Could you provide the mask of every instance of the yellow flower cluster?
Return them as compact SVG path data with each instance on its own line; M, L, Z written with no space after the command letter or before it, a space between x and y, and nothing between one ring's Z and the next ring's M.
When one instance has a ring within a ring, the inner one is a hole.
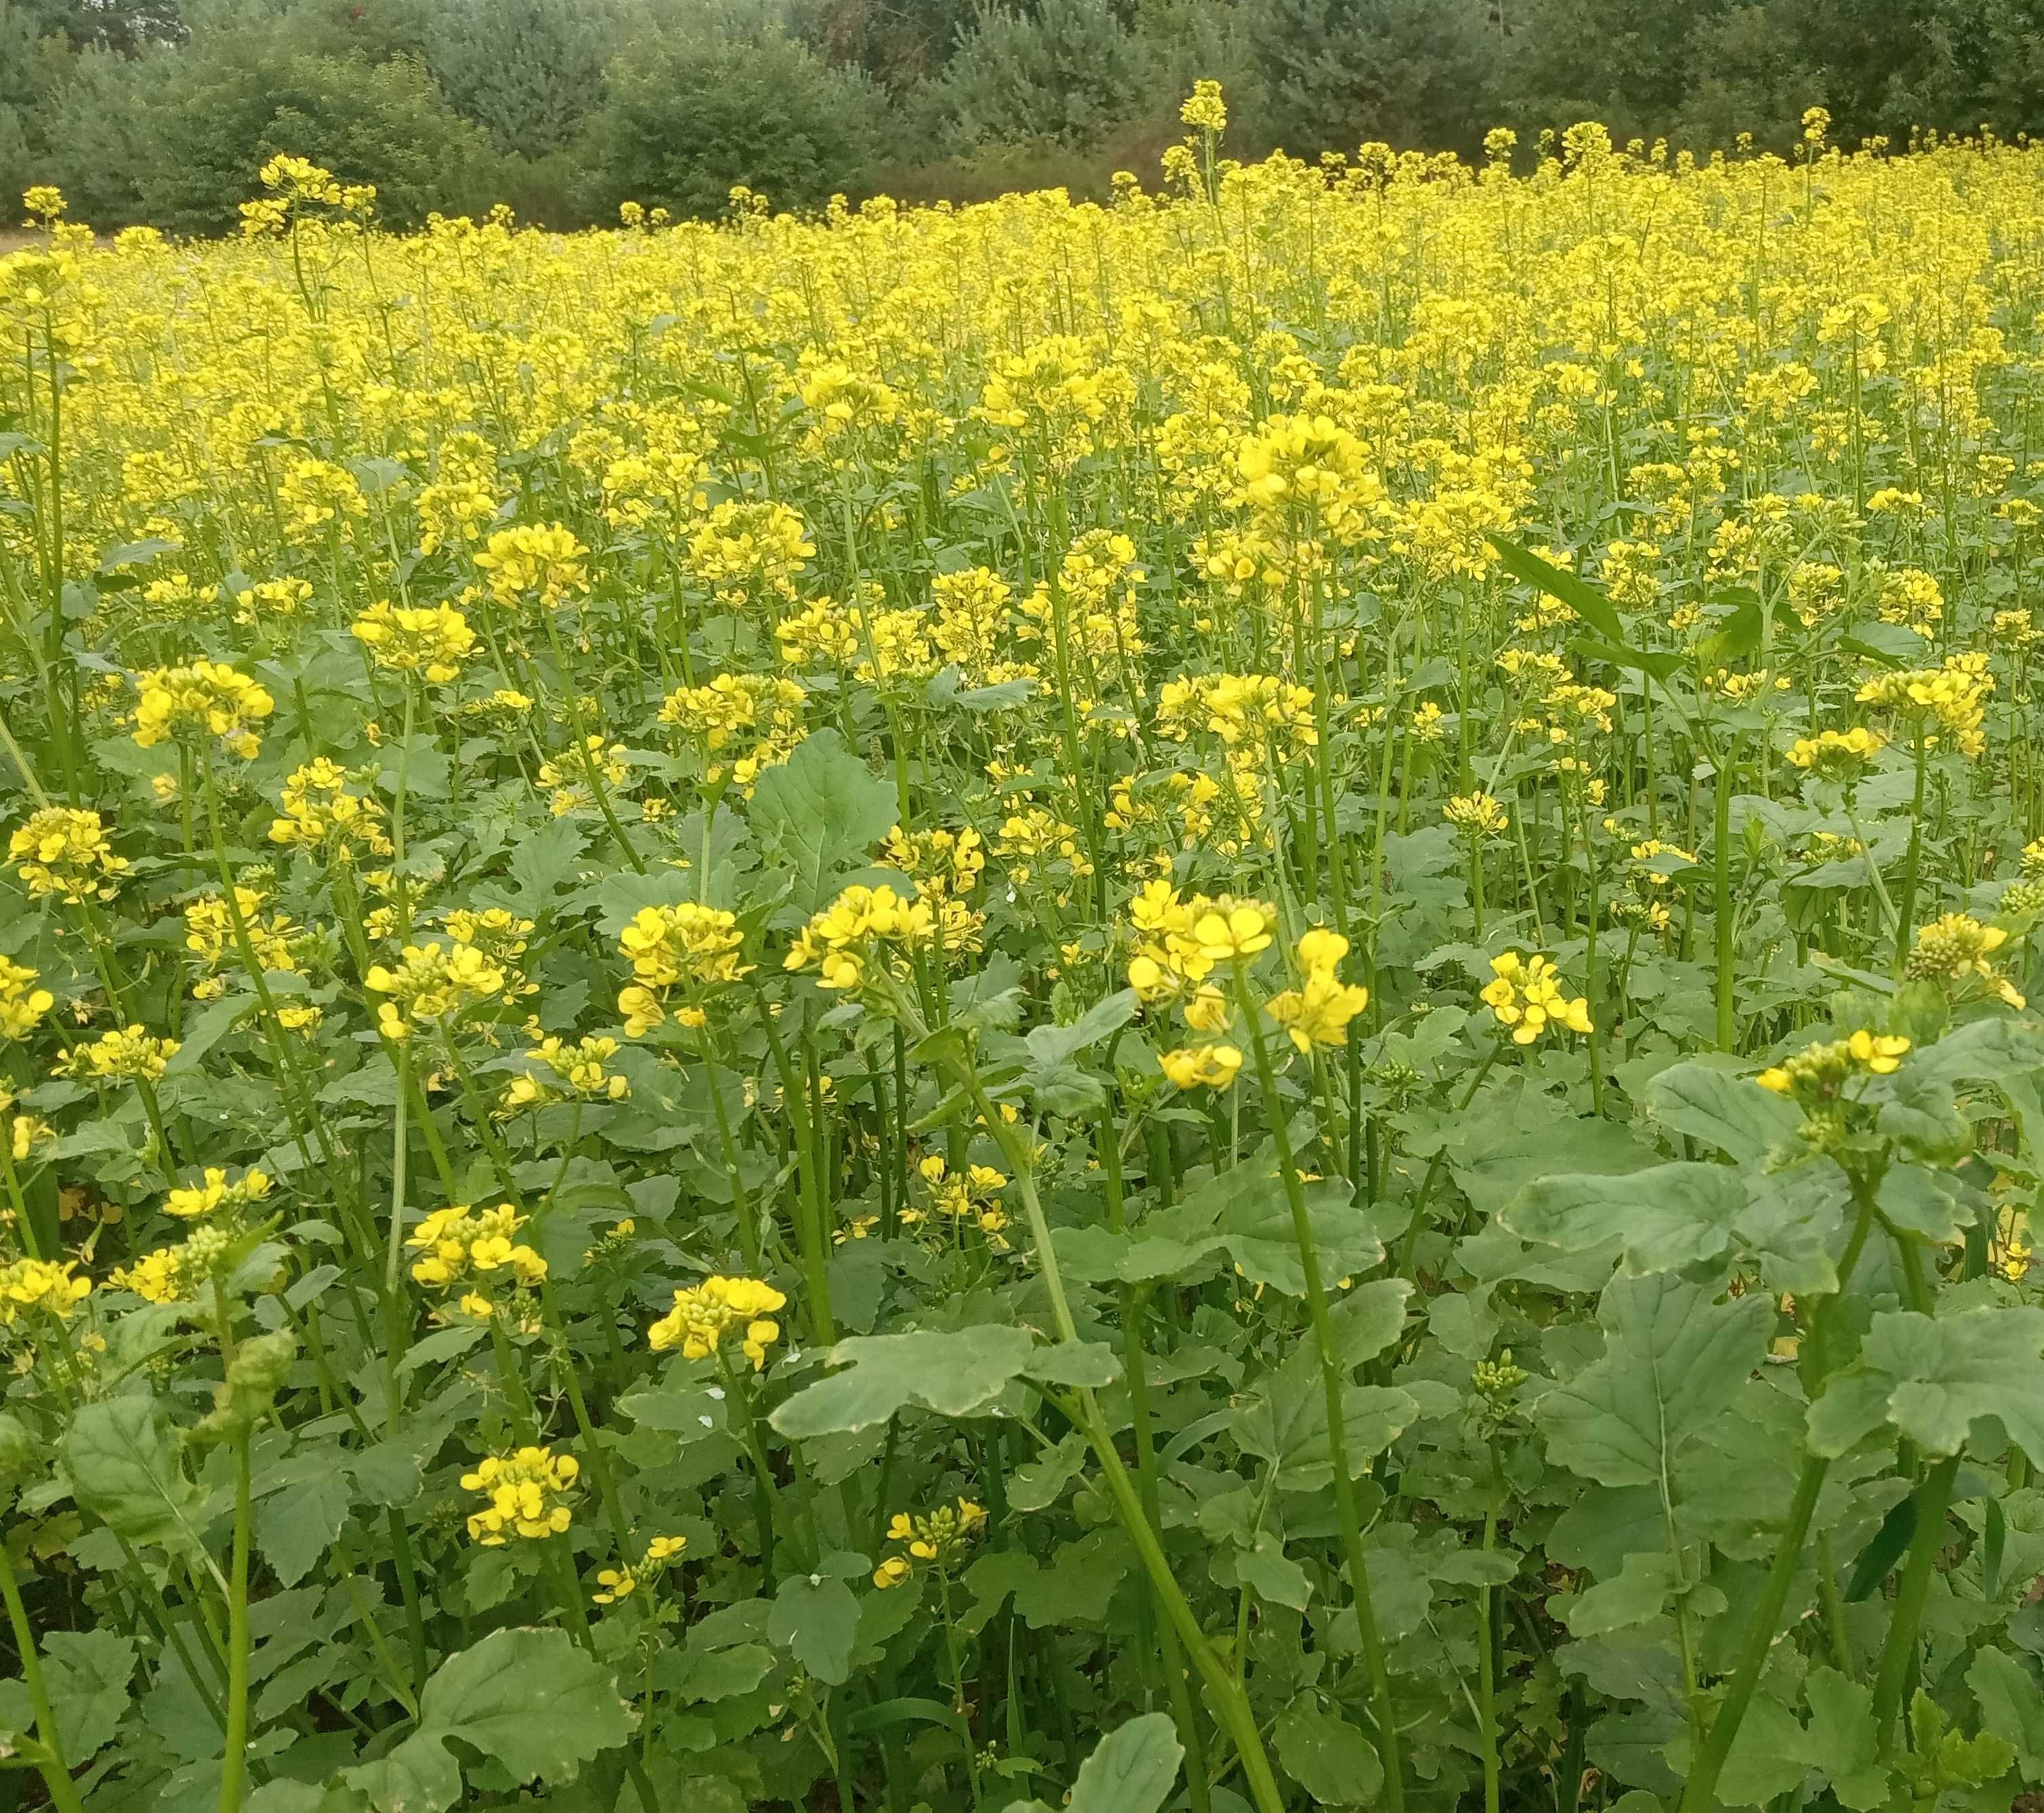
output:
M890 1521L886 1538L905 1551L884 1559L873 1573L874 1584L884 1589L898 1586L909 1578L916 1563L943 1566L949 1564L969 1541L986 1526L987 1513L982 1507L959 1496L953 1504L939 1505L930 1511L918 1514L896 1513Z
M640 908L619 935L621 953L631 963L635 981L621 990L617 1002L628 1036L636 1038L665 1022L670 995L678 988L692 995L736 981L750 973L751 966L740 962L743 937L732 912L692 902ZM693 1027L704 1024L705 1016L699 1001L691 1001L674 1015L679 1024Z
M648 1331L648 1343L655 1352L678 1348L684 1358L694 1360L718 1354L729 1333L740 1331L742 1350L755 1370L763 1367L767 1348L780 1338L780 1325L772 1317L786 1304L785 1295L764 1282L750 1278L713 1276L697 1286L675 1290L670 1312L652 1324Z
M459 1480L463 1490L484 1494L486 1508L469 1515L467 1527L471 1538L483 1547L503 1546L511 1539L536 1540L564 1533L572 1523L572 1511L568 1500L579 1474L579 1464L571 1455L555 1455L550 1447L527 1445L506 1454L486 1456Z
M217 1215L224 1211L235 1216L266 1200L274 1184L268 1173L253 1167L231 1182L225 1169L206 1166L198 1185L179 1185L168 1191L164 1204L166 1212L187 1221Z
M387 998L378 1003L378 1028L385 1038L398 1041L409 1038L422 1022L443 1027L466 1012L501 997L506 990L506 971L486 951L473 944L429 939L421 944L405 946L395 969L381 963L371 966L364 978L366 988Z
M519 1285L534 1285L548 1274L547 1262L532 1248L515 1239L524 1222L508 1204L479 1212L463 1205L431 1212L407 1237L407 1245L419 1255L410 1269L414 1281L444 1292L461 1285L507 1278Z
M1939 668L1894 671L1881 674L1863 684L1856 695L1858 701L1936 723L1965 755L1977 759L1984 751L1984 709L1996 686L1993 676L1987 671L1987 655L1977 651L1950 656Z
M1301 939L1295 948L1304 976L1301 986L1272 997L1266 1009L1301 1053L1308 1054L1316 1047L1339 1047L1346 1044L1349 1023L1368 1006L1368 989L1340 981L1337 970L1350 949L1348 939L1327 929L1316 927Z
M2008 941L2005 928L1988 924L1961 912L1950 912L1918 928L1906 966L1909 977L1935 980L1950 988L1975 979L1985 985L1987 991L2019 1011L2026 1005L2025 997L1989 959Z
M1813 1044L1762 1071L1755 1080L1763 1088L1778 1094L1792 1097L1812 1108L1824 1108L1835 1102L1848 1084L1857 1077L1894 1074L1911 1045L1908 1038L1860 1029L1845 1039Z
M52 991L36 986L38 972L0 955L0 1038L14 1040L26 1039L55 1004Z
M110 901L130 863L112 850L100 814L90 809L52 806L36 810L10 838L9 855L32 899L55 896L67 905L80 905L89 900Z
M974 1163L956 1173L951 1170L942 1154L930 1154L918 1162L918 1173L928 1191L928 1209L912 1206L902 1209L900 1219L905 1226L925 1225L932 1213L946 1218L955 1228L969 1223L976 1226L996 1253L1009 1250L1005 1233L1009 1220L999 1198L1010 1181L1006 1174L991 1166Z
M1481 997L1500 1025L1509 1030L1513 1043L1523 1046L1535 1043L1551 1030L1563 1029L1585 1035L1594 1030L1585 997L1568 997L1562 988L1560 975L1550 959L1539 955L1527 958L1515 952L1506 952L1490 960L1494 979L1481 989Z
M49 1262L23 1257L0 1267L0 1325L13 1326L21 1316L40 1312L67 1320L77 1304L90 1294L94 1286L90 1278L75 1276L74 1262Z
M202 660L189 665L152 670L139 675L136 682L139 698L135 713L133 734L135 743L145 749L181 736L211 735L238 757L252 758L261 743L254 728L274 713L275 701L266 688L226 663Z
M380 858L390 856L393 847L384 829L385 811L378 801L351 789L349 774L329 758L318 757L294 771L284 785L280 801L283 815L273 820L267 834L273 843L309 850L323 850L338 862L352 862L359 847Z
M677 1535L660 1535L651 1538L641 1560L628 1568L601 1569L597 1576L600 1589L591 1594L592 1603L601 1605L613 1605L630 1596L678 1560L686 1548L686 1538Z
M609 1037L584 1037L572 1043L550 1035L523 1054L532 1070L514 1077L506 1087L501 1108L505 1115L530 1111L567 1099L620 1101L630 1096L630 1083L625 1076L605 1067L620 1050L619 1042Z
M877 955L926 950L943 942L947 908L964 912L961 902L934 903L926 897L904 899L890 885L869 887L861 885L845 889L829 906L812 917L792 945L783 966L790 972L816 968L819 986L837 992L856 991L866 983Z
M501 605L515 609L526 597L536 597L542 607L551 608L587 589L586 561L589 551L569 528L557 523L548 525L518 525L491 533L482 551L474 556L476 568L486 575L491 597Z
M1785 754L1785 759L1793 766L1827 782L1844 786L1860 778L1885 745L1885 739L1873 730L1857 726L1848 731L1824 730L1814 738L1798 738Z
M659 720L678 728L696 745L702 761L701 781L712 789L728 783L747 795L761 771L786 759L805 734L801 713L806 695L797 682L778 677L724 673L702 686L679 689L667 696L659 714Z
M1165 736L1181 741L1203 730L1218 736L1226 745L1273 743L1282 751L1293 753L1316 747L1319 741L1313 690L1308 686L1291 684L1272 675L1223 674L1181 678L1166 683L1158 697L1155 728Z
M1451 797L1443 806L1443 815L1448 823L1471 839L1502 834L1508 827L1509 818L1503 805L1487 793L1479 791L1472 794Z
M456 679L474 647L476 636L462 610L444 603L432 606L397 606L380 600L357 617L351 627L352 634L369 651L376 666L393 672L420 676L428 684L442 685Z
M132 1024L124 1028L110 1031L89 1044L65 1049L56 1068L58 1074L78 1080L97 1082L128 1080L151 1085L160 1079L180 1047L177 1040L152 1035L140 1024Z

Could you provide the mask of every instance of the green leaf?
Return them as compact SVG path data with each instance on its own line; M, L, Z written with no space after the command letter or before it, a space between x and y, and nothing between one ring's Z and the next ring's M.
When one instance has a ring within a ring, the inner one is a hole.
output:
M841 1684L849 1678L851 1659L857 1633L859 1611L857 1600L843 1580L821 1575L798 1576L784 1583L774 1600L767 1631L770 1641L790 1652L809 1673L828 1685Z
M1775 1308L1772 1298L1762 1294L1714 1303L1709 1292L1666 1275L1613 1280L1600 1300L1598 1319L1607 1335L1604 1357L1538 1399L1535 1422L1546 1431L1550 1458L1557 1464L1607 1485L1658 1484L1668 1475L1677 1453L1729 1404L1762 1359L1773 1327Z
M1856 1561L1844 1595L1846 1603L1858 1603L1869 1598L1903 1555L1914 1535L1919 1513L1919 1499L1913 1491L1892 1505Z
M1819 1454L1840 1456L1886 1420L1929 1454L1945 1457L1961 1451L1977 1419L1994 1416L2034 1462L2044 1457L2044 1308L2011 1305L1949 1312L1934 1319L1907 1311L1874 1316L1858 1364L1835 1377L1807 1413L1811 1446Z
M1062 1813L1157 1813L1176 1780L1184 1753L1169 1715L1152 1712L1128 1722L1103 1738L1081 1768ZM1054 1813L1043 1801L1011 1802L1005 1813Z
M1760 1088L1750 1077L1735 1074L1700 1060L1677 1063L1658 1074L1646 1086L1644 1101L1650 1116L1668 1129L1706 1142L1742 1166L1760 1165L1773 1148L1795 1138L1802 1115L1792 1103Z
M764 840L774 847L793 872L793 901L813 912L834 897L840 875L863 864L866 853L896 823L898 804L896 789L848 749L837 730L824 728L805 738L786 761L765 770L758 777L750 812L751 825Z
M1488 537L1505 568L1516 578L1566 605L1610 643L1623 644L1627 638L1624 624L1606 595L1574 574L1557 567L1522 545L1497 534Z
M1374 1746L1364 1731L1320 1706L1315 1697L1308 1693L1296 1699L1277 1721L1274 1734L1278 1757L1286 1772L1319 1803L1345 1806L1374 1805L1383 1787L1383 1769Z
M1573 1174L1539 1179L1527 1185L1502 1213L1504 1227L1523 1239L1575 1252L1593 1250L1616 1239L1622 1241L1627 1270L1636 1274L1667 1271L1720 1256L1730 1245L1734 1223L1746 1205L1746 1193L1738 1173L1726 1166L1674 1162L1619 1177Z
M1888 1773L1880 1761L1877 1732L1872 1714L1872 1690L1828 1666L1812 1669L1804 1686L1812 1717L1808 1728L1811 1764L1829 1777L1832 1793L1843 1806L1865 1813L1885 1804L1888 1796Z
M1579 1639L1596 1637L1646 1623L1660 1614L1678 1581L1673 1558L1662 1550L1640 1550L1627 1554L1618 1575L1585 1589L1568 1611L1567 1620L1570 1633Z
M80 1408L61 1444L62 1458L75 1501L128 1541L172 1547L198 1546L189 1519L202 1495L184 1474L177 1441L164 1408L152 1396L132 1395L95 1401Z
M332 1545L345 1521L352 1497L348 1476L336 1463L331 1472L299 1481L263 1496L257 1508L255 1537L257 1547L285 1586L294 1586L307 1575Z
M2011 1744L2024 1780L2034 1784L2044 1780L2044 1694L2031 1671L2021 1661L2002 1650L1985 1647L1977 1654L1966 1676L1967 1683L1981 1708L1984 1729Z
M428 1681L421 1697L417 1729L383 1759L344 1772L344 1781L367 1792L378 1813L440 1813L463 1795L461 1773L447 1744L453 1739L478 1752L521 1784L537 1780L551 1786L573 1781L584 1763L630 1737L635 1721L610 1673L558 1630L511 1628L498 1631L443 1663Z
M44 1680L65 1760L74 1769L81 1766L111 1739L130 1702L129 1684L137 1658L134 1641L110 1631L51 1631L40 1639ZM0 1681L0 1731L33 1738L34 1730L33 1710L25 1684L18 1678Z
M1238 1578L1266 1600L1303 1611L1311 1598L1312 1586L1302 1567L1284 1556L1282 1542L1268 1531L1258 1532L1254 1549L1237 1551L1233 1558Z
M1128 1722L1104 1738L1081 1768L1066 1806L1066 1813L1156 1813L1176 1780L1184 1753L1169 1715L1154 1712Z
M1234 1262L1247 1280L1297 1298L1305 1295L1304 1275L1289 1202L1272 1147L1268 1143L1245 1162L1208 1180L1178 1205L1146 1216L1138 1237L1116 1266L1116 1276L1127 1283L1194 1277L1210 1269L1222 1254ZM1381 1261L1384 1250L1366 1212L1354 1204L1348 1185L1333 1180L1305 1185L1307 1214L1324 1281L1331 1287L1370 1269Z
M927 1331L847 1339L824 1353L825 1362L847 1368L791 1396L768 1419L781 1435L794 1440L869 1427L913 1404L946 1416L968 1416L991 1402L1028 1367L1036 1342L1028 1330L1009 1325L983 1325L955 1333Z

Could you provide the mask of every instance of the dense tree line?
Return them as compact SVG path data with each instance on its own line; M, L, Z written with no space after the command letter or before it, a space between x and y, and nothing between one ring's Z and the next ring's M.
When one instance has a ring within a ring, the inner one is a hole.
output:
M2005 136L2044 129L2044 0L0 0L0 194L54 181L82 216L107 226L147 221L183 232L227 229L264 159L290 150L378 187L384 217L401 224L506 200L524 215L562 225L610 217L626 198L692 214L716 213L741 182L782 205L815 206L835 191L970 196L1026 182L1100 190L1118 164L1143 168L1172 136L1176 98L1203 74L1227 84L1238 151L1351 152L1363 141L1473 153L1490 125L1513 125L1523 147L1581 118L1679 147L1787 144L1805 106L1827 105L1837 142L1993 126Z

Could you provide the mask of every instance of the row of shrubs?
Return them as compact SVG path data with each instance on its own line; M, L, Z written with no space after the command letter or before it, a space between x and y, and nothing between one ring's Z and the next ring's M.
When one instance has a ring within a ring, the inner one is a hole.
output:
M2044 0L0 0L0 194L52 181L82 216L107 227L144 221L186 233L230 229L256 167L280 150L309 156L350 180L373 182L394 224L508 201L523 215L563 226L610 217L627 198L690 215L717 213L741 182L789 207L882 188L918 200L1051 183L1102 194L1118 164L1143 169L1175 132L1171 106L1200 75L1227 84L1235 150L1350 151L1364 140L1473 152L1487 126L1513 124L1525 142L1581 117L1681 144L1786 143L1804 106L1827 103L1839 138L1995 125L2012 135L2044 113Z

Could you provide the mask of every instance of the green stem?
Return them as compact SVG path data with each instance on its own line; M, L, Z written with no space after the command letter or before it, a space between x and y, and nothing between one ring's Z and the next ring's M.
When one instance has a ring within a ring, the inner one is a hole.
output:
M1250 992L1245 961L1235 962L1235 995L1247 1025L1270 1131L1304 1273L1308 1308L1318 1353L1326 1412L1337 1520L1350 1577L1354 1608L1370 1689L1377 1739L1385 1774L1384 1804L1389 1813L1402 1813L1405 1799L1402 1759L1388 1666L1374 1612L1346 1441L1345 1368L1334 1331L1303 1185L1293 1158L1288 1123L1262 1021L1262 1009Z
M48 1757L39 1764L53 1803L63 1813L84 1813L83 1803L67 1765L32 1628L5 1542L0 1540L0 1595L3 1595L29 1696L38 1739Z
M248 1616L249 1554L252 1524L250 1431L244 1426L235 1438L235 1500L229 1602L229 1677L227 1691L224 1765L220 1802L221 1813L237 1813L242 1802L246 1769L250 1635Z
M1885 1757L1892 1750L1899 1712L1917 1663L1917 1641L1938 1553L1946 1540L1946 1514L1961 1458L1957 1453L1936 1464L1917 1488L1917 1517L1909 1550L1896 1594L1891 1623L1874 1690L1873 1708L1881 1753Z

